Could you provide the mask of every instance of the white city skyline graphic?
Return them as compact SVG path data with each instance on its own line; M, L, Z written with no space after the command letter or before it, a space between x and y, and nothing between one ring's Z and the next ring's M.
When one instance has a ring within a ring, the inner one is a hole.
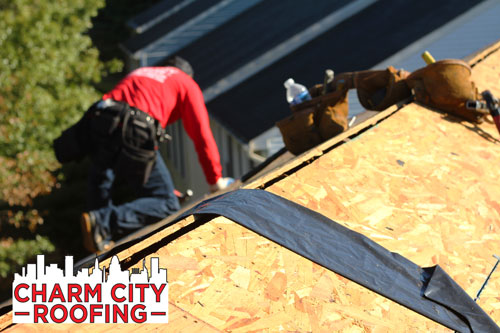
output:
M74 273L73 256L66 256L64 270L56 264L45 265L45 259L44 255L37 255L37 264L30 264L22 268L21 274L15 273L13 287L13 323L128 323L146 322L151 323L168 323L168 293L167 270L159 267L159 258L151 256L149 271L144 258L142 269L132 267L132 273L127 270L122 270L117 256L113 256L107 269L101 269L97 257L92 268L82 268Z
M32 282L33 280L44 281L46 277L71 279L73 281L83 282L79 279L84 279L88 278L87 282L107 282L118 281L122 282L126 279L134 283L167 283L167 270L159 267L159 258L155 257L150 257L151 276L149 276L149 272L145 264L145 258L143 261L143 267L141 271L137 268L133 268L131 273L127 270L122 271L117 255L112 257L108 270L109 272L106 279L106 271L100 268L98 258L96 258L92 269L92 273L90 273L91 268L82 267L74 276L74 265L72 256L65 256L65 262L64 271L55 264L51 264L45 267L45 260L44 255L37 255L37 264L27 264L27 267L22 267L21 274L17 273L14 274L14 282Z

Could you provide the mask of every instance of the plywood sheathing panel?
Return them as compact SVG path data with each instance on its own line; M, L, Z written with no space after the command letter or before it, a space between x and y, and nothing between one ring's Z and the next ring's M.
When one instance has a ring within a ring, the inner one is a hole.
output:
M422 329L433 332L444 332L448 330L419 315L328 270L293 252L223 217L218 217L165 245L148 255L145 262L148 267L150 257L160 257L160 266L168 269L170 312L170 323L163 325L145 325L146 329L177 332L182 328L187 332L218 330L236 332L270 331L329 332L414 332ZM34 327L39 331L48 332L56 328L67 330L78 330L113 331L117 329L128 331L138 330L138 325L20 325L13 326L10 332L24 331ZM142 268L142 258L131 267Z
M285 165L281 165L271 172L267 173L258 179L252 180L252 182L244 185L244 188L264 188L268 182L272 182L278 178L288 174L309 161L317 158L333 147L344 142L348 138L367 129L390 116L399 110L399 106L393 106L383 111L379 112L374 116L367 120L313 148L296 157ZM500 53L500 42L497 42L471 56L467 62L473 67L478 65L485 60L490 59L488 62L488 69L482 70L477 70L472 72L472 78L475 82L479 92L490 89L498 98L500 94L498 84L500 75L498 65L498 53ZM496 57L497 61L492 59Z
M278 177L285 178L268 189L341 222L423 266L439 263L471 294L470 289L476 291L494 262L491 255L497 236L482 231L496 230L498 217L492 207L498 188L481 186L475 166L485 161L469 161L466 154L476 153L487 160L490 143L468 128L466 123L454 123L442 119L442 114L414 105L400 111L354 140L340 146L323 156L329 147L360 130L354 129L300 156L289 164L253 184L258 187ZM220 329L245 331L263 329L309 330L378 331L438 331L444 328L309 261L223 218L217 218L159 249L153 256L159 256L169 270L172 298L176 305L204 321ZM498 281L493 279L480 300L494 307L500 303L487 301L495 294ZM447 161L435 144L440 140L447 141L449 155ZM467 205L467 200L483 194L482 209ZM479 211L487 215L483 225L462 223L476 219ZM394 113L395 107L371 119L372 124ZM319 156L315 162L297 171L288 172L302 163ZM486 123L480 127L494 137L496 130ZM356 186L364 186L368 189L360 197ZM467 252L454 247L456 239ZM159 233L149 243L162 238ZM485 307L496 320L495 313ZM479 68L489 63L487 58ZM458 232L459 238L450 237ZM460 176L452 175L459 170Z
M266 331L331 332L385 332L389 331L408 332L423 331L443 332L448 330L424 317L358 285L263 237L223 217L218 217L161 248L149 256L160 257L161 265L168 269L169 297L178 307L205 322L223 331L240 332ZM138 263L133 267L140 267L143 263Z
M0 317L0 331L4 330L6 328L12 324L12 312L9 312L1 316Z
M478 88L479 92L481 92L487 89L491 91L495 97L500 98L500 45L497 45L497 50L489 55L483 59L478 59L477 64L473 67L472 74L472 79L476 84ZM498 135L494 137L498 137Z
M249 188L253 189L258 188L263 188L270 182L276 181L276 179L285 176L290 173L293 173L294 168L300 168L309 161L315 159L324 154L324 152L333 149L333 147L346 141L351 137L356 135L383 120L387 118L398 110L399 106L394 105L387 109L378 113L372 117L338 135L299 155L284 165L281 165L263 175L259 178L251 181L243 186L243 188Z
M500 148L500 135L494 125L487 123L476 126L449 117L442 113L413 104L406 107L356 139L337 148L266 189L321 213L357 232L362 233L386 248L402 255L421 266L431 266L437 264L443 267L470 296L474 298L496 261L491 255L500 253ZM490 89L494 95L500 96L500 51L475 66L472 75L480 90ZM479 300L479 304L495 321L500 322L500 271L496 271Z

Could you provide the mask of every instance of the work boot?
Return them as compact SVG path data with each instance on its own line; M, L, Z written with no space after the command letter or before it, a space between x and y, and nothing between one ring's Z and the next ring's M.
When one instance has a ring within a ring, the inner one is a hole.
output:
M96 253L100 253L109 250L112 246L114 242L104 240L101 234L97 228L96 218L93 212L83 212L80 220L81 226L84 246L89 252Z

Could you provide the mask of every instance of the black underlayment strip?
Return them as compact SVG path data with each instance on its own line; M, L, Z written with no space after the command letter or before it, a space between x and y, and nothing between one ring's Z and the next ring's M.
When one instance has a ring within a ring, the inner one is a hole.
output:
M314 211L266 191L260 190L246 190L240 189L202 202L182 215L179 220L189 215L202 216L206 214L214 214L223 216L285 247L302 256L408 308L445 326L460 332L500 332L500 328L494 322L439 266L422 268L398 254L387 250L368 238L341 225Z

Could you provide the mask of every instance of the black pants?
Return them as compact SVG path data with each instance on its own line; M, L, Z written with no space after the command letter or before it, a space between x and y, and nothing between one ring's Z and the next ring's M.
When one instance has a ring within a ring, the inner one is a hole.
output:
M180 206L177 198L174 193L174 187L170 174L158 152L158 136L161 131L158 122L145 113L124 103L107 100L95 104L88 116L90 139L92 150L91 154L92 164L89 176L88 191L88 198L89 208L96 218L97 225L104 239L108 240L117 235L123 235L140 228L148 224L156 222L179 210ZM124 188L132 193L132 201L120 204L114 202L112 192L115 183L119 184L120 190Z

